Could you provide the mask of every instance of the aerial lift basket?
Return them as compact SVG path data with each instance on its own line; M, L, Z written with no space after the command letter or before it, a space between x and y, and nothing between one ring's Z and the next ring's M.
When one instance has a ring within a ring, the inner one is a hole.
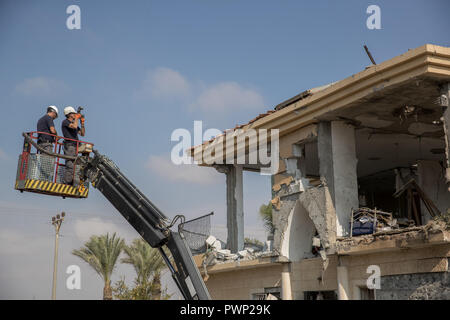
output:
M76 146L76 150L77 156L82 150L84 155L88 155L94 144L77 140L68 139L58 136L36 131L27 133L29 139L25 138L22 153L19 157L15 186L15 190L24 191L71 198L87 198L89 190L89 183L80 179L80 167L75 160L74 165L73 185L65 184L63 180L65 165L64 161L60 156L64 157L63 146L65 141L71 140ZM52 155L41 152L36 149L38 134L44 134L54 137L55 141L53 145Z

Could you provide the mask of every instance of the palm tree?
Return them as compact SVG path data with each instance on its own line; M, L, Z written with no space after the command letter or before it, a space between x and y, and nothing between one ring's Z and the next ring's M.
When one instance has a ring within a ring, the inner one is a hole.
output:
M77 250L73 250L71 253L79 257L89 264L100 276L104 280L103 300L112 300L111 276L116 266L118 258L121 253L123 248L125 245L124 240L119 237L116 237L116 233L113 234L111 238L108 232L106 235L96 236L91 236L89 240L84 245L84 247Z
M262 204L260 207L259 212L260 216L263 220L264 226L269 233L269 235L273 235L273 234L275 230L273 222L272 213L272 203L270 202L266 205Z
M153 299L160 300L161 298L161 272L165 267L165 263L158 249L152 247L142 239L135 239L130 246L124 246L124 252L126 257L121 259L121 263L127 263L132 265L136 271L137 277L136 281L138 285L144 286L149 284L151 288L151 292L150 293Z

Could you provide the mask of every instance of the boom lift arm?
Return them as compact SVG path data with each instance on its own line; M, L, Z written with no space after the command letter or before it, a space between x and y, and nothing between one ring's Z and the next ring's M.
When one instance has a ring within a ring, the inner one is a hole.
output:
M32 140L25 132L24 135L25 139L32 144L42 153L76 161L81 169L81 179L89 182L105 196L110 202L135 229L151 247L158 248L174 279L183 296L187 300L207 300L211 299L208 291L181 232L174 232L170 229L174 223L170 224L168 218L129 180L122 174L120 170L110 159L94 150L94 157L83 156L75 157L56 155L43 149ZM164 251L163 246L167 247L171 254L176 266L174 266ZM183 216L177 216L174 221L178 218Z

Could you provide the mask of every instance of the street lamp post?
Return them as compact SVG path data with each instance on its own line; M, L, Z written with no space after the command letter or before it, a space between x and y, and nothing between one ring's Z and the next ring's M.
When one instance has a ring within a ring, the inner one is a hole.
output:
M56 233L55 236L55 241L54 262L53 279L52 296L52 300L56 300L56 290L57 270L58 253L59 235L59 231L65 216L65 212L61 212L61 217L58 213L56 216L52 217L52 224L55 228Z

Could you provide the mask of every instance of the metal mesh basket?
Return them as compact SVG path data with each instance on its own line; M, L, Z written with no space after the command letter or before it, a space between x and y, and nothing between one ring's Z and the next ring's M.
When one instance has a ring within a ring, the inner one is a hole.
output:
M22 155L19 156L19 157L16 176L16 180L17 182L20 178L20 174L22 161Z
M28 164L27 179L31 179L45 181L52 181L54 176L55 160L52 156L41 154L29 154L28 159ZM19 164L17 174L17 178L19 177L20 169L20 164L23 156L19 156Z
M65 166L59 166L56 178L56 183L64 184L64 178L65 170ZM74 181L74 185L79 185L80 181L79 177L80 175L80 166L76 164L74 169L75 171Z
M213 213L208 214L195 219L184 222L180 227L181 231L184 236L190 250L193 255L198 254L204 253L206 251L206 247L205 240L209 237L211 228L211 224L210 219Z

